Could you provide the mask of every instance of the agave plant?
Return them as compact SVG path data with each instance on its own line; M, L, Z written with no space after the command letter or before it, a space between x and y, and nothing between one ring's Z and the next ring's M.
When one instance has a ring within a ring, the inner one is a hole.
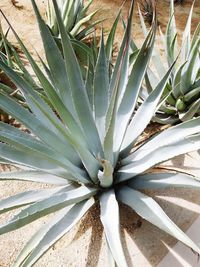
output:
M88 14L86 14L93 1L94 0L90 0L85 6L83 0L57 0L57 2L62 18L66 31L74 38L79 40L85 38L92 30L93 32L93 27L98 23L101 21L96 21L87 25L95 15L98 11L98 10L95 11L87 15ZM51 30L53 36L58 37L60 36L59 28L57 23L56 16L53 5L52 0L48 0L47 3L47 24Z
M32 77L26 69L22 58L22 54L8 39L8 37L9 29L5 34L1 26L1 21L0 23L0 58L4 64L5 64L11 68L22 77L25 79L35 87L35 89L39 89L38 86ZM23 96L20 91L2 69L0 67L0 91L3 91L5 94L10 95L16 99L16 100L25 105L25 100ZM9 115L2 110L0 110L0 120L2 120L6 122L10 122L9 117Z
M0 57L3 62L9 66L17 71L19 71L19 67L16 62L17 59L19 58L17 54L16 50L12 44L7 40L8 30L5 35L4 33L1 26L1 21L0 24ZM14 93L18 98L18 91L15 91L15 86L11 81L5 74L1 68L0 69L0 90L4 90L7 94L12 94ZM8 114L7 114L1 110L0 111L0 120L7 122L9 122L9 118ZM8 87L11 86L12 88Z
M10 66L14 67L12 66L14 65L12 57L12 52L14 49L14 48L10 42L9 42L7 38L8 32L8 30L5 35L2 29L1 20L0 22L0 56L3 61L4 59L4 62ZM0 71L0 75L2 75L3 71L1 69Z
M199 178L188 175L174 172L152 173L151 168L161 162L178 155L200 148L200 119L194 119L166 130L147 141L139 147L135 146L139 137L153 116L173 67L173 64L147 99L134 114L137 100L151 55L154 43L156 28L156 23L154 22L131 68L129 62L131 22L133 11L133 0L126 30L110 80L109 69L102 36L92 89L87 87L89 83L84 83L79 64L64 26L57 2L53 0L58 25L61 36L64 60L49 30L40 15L34 0L31 1L36 14L42 37L49 69L48 70L49 77L46 76L17 36L23 50L30 62L53 108L54 112L27 80L22 77L1 61L0 66L20 89L30 109L26 109L12 98L0 92L0 107L13 116L31 131L31 135L4 123L0 123L0 163L22 166L22 171L1 173L0 180L24 180L49 184L53 184L54 188L39 190L34 190L23 192L0 201L0 213L27 206L6 223L0 226L0 235L19 228L51 213L55 213L54 217L37 232L32 237L21 252L15 262L14 266L31 266L58 240L72 228L95 203L99 202L101 213L100 218L103 225L109 250L114 260L118 266L127 266L120 238L119 202L128 205L142 217L190 247L199 254L200 248L175 225L153 198L140 191L144 189L158 189L171 187L200 188Z
M169 123L173 124L181 121L185 121L199 115L200 113L200 55L199 57L200 49L200 23L197 27L192 38L191 37L191 22L194 2L191 8L190 12L184 32L182 36L182 44L181 48L178 48L177 39L177 33L174 12L174 2L171 0L170 13L170 19L168 23L165 35L161 32L161 36L164 42L165 50L168 65L169 67L180 52L180 57L172 73L164 91L164 95L171 93L164 104L160 108L155 117L155 120L161 123L167 124ZM154 48L153 62L155 66L156 73L150 69L147 71L146 82L147 91L151 92L153 87L157 84L159 80L165 72L165 69L163 65L158 51ZM140 12L141 20L145 34L147 30Z
M57 2L62 18L65 28L71 39L72 44L79 61L81 64L83 73L85 73L85 66L90 63L90 70L94 73L94 62L96 62L96 50L98 50L97 43L97 39L95 33L93 39L91 36L91 34L96 32L95 26L104 20L97 20L93 22L92 21L93 18L99 10L95 10L95 11L87 15L88 10L94 0L91 0L85 5L83 0L58 0ZM60 38L60 34L53 5L52 0L47 0L47 10L46 15L47 19L46 22L55 40L58 47L62 54L62 46Z
M86 14L93 1L94 0L90 0L85 7L84 5L84 1L80 0L73 1L69 0L59 0L57 1L59 9L62 15L62 19L66 29L71 39L71 42L81 66L81 69L84 75L84 80L89 75L92 80L94 77L94 71L96 64L98 55L99 47L99 42L100 38L97 36L95 26L105 20L98 20L92 23L91 20L99 10L97 10L87 16ZM47 24L51 31L51 32L55 39L56 43L62 54L63 54L61 41L59 37L60 35L52 0L47 1ZM113 54L114 46L114 42L116 30L121 15L121 11L123 6L123 3L108 34L107 41L105 46L106 54L110 63L110 68L112 68Z

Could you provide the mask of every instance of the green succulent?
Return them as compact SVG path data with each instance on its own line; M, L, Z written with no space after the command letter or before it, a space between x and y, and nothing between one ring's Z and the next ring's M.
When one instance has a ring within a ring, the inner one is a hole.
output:
M15 32L22 49L29 61L53 109L43 99L28 81L16 73L1 60L0 66L20 89L30 109L25 108L14 99L0 91L0 107L21 122L32 134L28 134L8 124L0 123L0 163L22 166L22 171L0 173L0 180L23 180L55 185L54 187L40 190L34 190L23 192L0 201L0 213L27 206L6 223L0 226L1 235L24 226L50 213L54 213L54 217L35 233L22 250L13 266L31 266L58 240L72 228L95 203L100 203L100 218L103 225L111 258L119 266L127 266L120 238L119 201L129 206L143 218L179 240L200 254L200 249L184 232L175 225L153 198L142 192L143 189L161 189L171 187L200 188L199 178L181 173L173 172L152 173L152 168L156 165L175 156L195 150L200 148L200 118L194 119L170 128L146 141L139 147L135 146L138 139L150 121L156 110L171 71L172 67L167 71L160 82L136 112L136 106L137 100L153 49L156 30L155 20L131 68L129 63L130 43L130 38L133 10L133 0L125 33L111 77L102 36L93 83L84 82L78 61L62 20L56 0L53 0L58 25L61 36L64 60L48 28L40 15L34 0L31 0L35 11L40 29L48 64L48 78L32 57Z
M22 54L21 53L8 39L8 34L9 30L5 33L4 33L0 23L0 58L2 62L11 68L18 74L30 83L37 90L41 91L41 88L40 88L27 70L23 61L23 59L21 59ZM26 106L24 97L23 96L20 91L11 80L6 74L0 66L0 91L3 92L9 96L10 95L14 98L20 103ZM2 110L0 110L0 120L2 120L6 122L10 122L8 114ZM4 14L1 12L5 19L7 20ZM18 54L20 53L21 55Z
M1 24L1 20L0 23L0 56L1 60L2 60L8 65L13 68L17 67L16 66L14 58L16 51L12 44L8 41L7 37L8 33L8 30L5 35L4 33ZM0 76L3 72L2 69L1 71L0 69Z
M97 44L97 40L95 34L93 39L91 34L96 32L95 26L104 20L97 20L93 22L92 21L93 18L99 10L95 10L95 11L87 15L89 8L93 2L93 0L88 1L85 5L83 0L58 0L57 2L62 18L65 28L71 39L72 44L79 62L81 63L82 71L85 76L85 66L90 64L90 71L94 71L94 62L96 62L96 54L98 49ZM59 29L57 22L52 0L47 0L47 10L46 15L47 19L46 23L51 31L52 35L55 39L57 46L63 54L62 47Z
M31 80L33 79L32 78L27 71L26 71L20 58L15 47L9 42L7 37L9 30L4 34L3 30L1 26L1 21L0 24L0 59L7 65L13 69L18 73L21 75L25 74L25 70L27 73L27 75L29 75ZM23 96L21 95L9 78L5 75L4 71L0 68L0 91L2 90L8 95L12 94L13 96L14 97L20 101L24 100ZM7 113L3 112L3 110L0 110L0 120L2 120L6 122L9 122L9 117ZM9 87L11 86L12 88Z
M83 0L57 0L58 7L61 13L62 19L66 30L70 35L76 39L80 40L84 38L90 33L92 32L95 25L100 22L99 20L89 24L90 25L86 25L95 15L98 11L98 10L95 11L87 15L88 14L86 14L93 1L94 0L90 0L85 6ZM58 37L59 37L60 33L59 31L59 27L57 23L56 16L53 5L52 0L48 0L47 3L47 10L46 14L47 18L47 24L51 30L53 36Z
M182 36L182 43L181 48L178 48L177 39L177 33L174 12L174 2L171 0L170 13L170 17L165 34L165 36L161 31L161 36L163 40L165 48L165 53L168 66L172 64L176 57L180 56L177 62L164 91L164 96L169 96L158 110L154 119L158 122L165 124L173 124L182 121L187 121L187 120L200 115L200 22L198 25L191 39L191 24L194 2L191 8L190 12L184 32ZM151 92L153 87L158 83L165 71L164 65L158 51L154 48L154 54L152 58L152 64L154 64L154 70L148 69L146 77L146 88L148 92ZM140 12L140 17L145 34L147 30Z

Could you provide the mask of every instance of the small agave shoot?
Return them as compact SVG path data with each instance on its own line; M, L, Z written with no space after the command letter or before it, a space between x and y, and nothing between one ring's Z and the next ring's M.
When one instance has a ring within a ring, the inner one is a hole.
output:
M200 22L197 27L191 39L191 25L194 2L191 8L185 29L182 38L182 44L180 48L178 48L177 37L177 33L174 12L174 2L171 0L170 11L170 17L165 34L165 36L161 31L161 36L163 40L168 67L169 67L179 54L179 58L170 76L170 78L165 88L163 96L169 96L156 113L155 120L156 121L163 124L174 124L178 122L185 121L200 115L200 59L199 55L200 51ZM148 92L151 92L154 87L162 77L166 70L162 63L162 60L158 51L154 49L152 60L156 71L152 71L149 67L146 76L146 87ZM145 35L147 31L141 13L140 14L141 21Z
M140 191L144 189L161 189L171 187L200 188L199 178L181 173L171 172L154 173L147 171L152 167L175 156L195 150L200 148L200 118L194 119L170 128L143 143L139 148L132 149L145 128L150 121L156 110L165 86L172 71L173 64L155 88L138 110L134 113L139 93L153 49L156 29L155 18L149 32L131 68L129 66L130 38L133 10L133 0L125 33L110 80L104 42L102 37L92 87L86 88L89 83L84 83L78 62L63 23L56 0L53 0L56 16L62 41L64 60L48 28L40 15L34 0L31 1L36 14L48 62L47 77L33 59L19 38L14 32L36 75L55 113L51 109L30 83L1 61L0 66L20 89L30 109L25 108L12 98L0 92L0 107L21 122L32 134L30 135L8 124L0 123L0 163L22 166L22 171L1 173L0 180L23 180L43 183L54 184L54 188L48 189L26 191L0 201L0 213L25 206L22 210L6 223L0 226L0 235L15 230L51 213L55 213L54 217L32 236L15 261L14 266L32 266L50 247L73 227L96 202L100 203L100 218L103 225L108 246L113 261L119 266L127 266L120 237L119 202L129 206L143 218L179 240L199 254L200 248L180 229L171 220L153 198Z

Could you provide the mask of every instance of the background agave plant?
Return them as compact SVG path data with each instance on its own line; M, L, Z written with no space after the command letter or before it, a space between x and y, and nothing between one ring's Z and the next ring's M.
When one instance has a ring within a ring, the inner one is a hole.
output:
M89 8L93 1L94 0L90 0L85 6L83 0L57 0L57 2L59 9L61 13L62 19L66 30L70 35L76 39L80 40L86 37L92 31L93 31L94 26L100 21L96 21L87 25L88 22L91 22L91 20L95 15L98 11L98 10L95 11L87 15L88 14L86 14ZM51 30L53 36L58 37L60 33L56 18L55 12L53 6L52 0L48 0L47 3L47 24Z
M43 73L17 35L20 44L35 72L55 113L28 81L19 75L1 60L0 66L19 88L23 94L29 108L25 108L13 99L0 91L0 107L14 117L30 130L31 136L8 124L0 123L0 163L22 166L21 172L0 173L0 180L24 180L51 184L55 187L48 189L26 191L0 201L0 214L27 205L10 220L0 227L0 235L15 230L51 213L55 213L54 217L37 232L33 236L25 246L16 260L13 266L31 266L58 240L71 229L96 202L100 203L101 214L100 218L103 225L109 249L114 261L119 266L127 266L120 238L119 202L128 205L142 217L190 247L199 254L200 248L176 226L157 203L149 196L139 190L143 189L177 187L200 188L200 183L197 177L175 172L152 173L149 169L163 161L178 155L200 148L200 118L193 119L164 131L139 146L135 146L139 137L151 119L156 110L164 89L172 70L173 64L146 100L134 114L139 93L153 49L156 29L155 20L130 70L129 63L131 22L133 13L133 0L126 30L111 77L109 75L108 61L106 56L103 35L96 65L92 90L87 88L88 82L84 83L80 67L69 38L66 32L56 0L53 0L63 48L64 60L49 30L40 15L34 0L31 1L37 17L48 63L48 77Z
M199 23L191 39L191 24L193 8L194 3L191 8L190 12L184 32L182 36L182 43L181 48L178 48L177 38L178 32L177 34L174 12L174 2L171 0L170 13L170 17L165 34L165 36L161 31L161 36L163 40L165 48L165 52L168 65L169 67L180 52L180 56L167 84L163 96L170 94L169 96L156 114L155 119L158 122L166 124L170 123L173 124L181 121L185 121L199 115L200 113L200 59L199 55L200 49L200 25ZM153 61L155 71L148 69L146 77L146 88L148 92L151 92L153 87L158 83L165 71L164 65L158 51L154 49ZM142 17L140 13L141 20L145 34L147 30Z
M57 2L62 18L66 31L70 36L73 47L78 58L82 68L82 72L86 75L85 68L86 65L90 65L90 71L93 71L95 66L96 58L98 51L98 43L95 32L96 32L95 25L99 24L103 20L97 20L93 22L92 21L93 18L99 10L95 10L94 12L87 14L88 10L92 4L93 0L88 1L86 5L83 0L58 0ZM53 5L52 0L47 0L47 20L46 22L55 40L58 47L62 54L62 46L60 38L60 34ZM93 38L90 34L94 33Z

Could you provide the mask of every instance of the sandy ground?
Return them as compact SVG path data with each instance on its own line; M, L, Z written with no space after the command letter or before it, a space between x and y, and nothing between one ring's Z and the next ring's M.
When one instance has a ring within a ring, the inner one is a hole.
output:
M71 232L64 237L35 265L36 267L71 266L77 267L88 266L108 266L106 249L104 236L102 232L102 227L99 221L99 208L95 207ZM176 242L175 240L143 220L141 227L137 227L138 216L127 208L121 207L122 234L126 255L130 266L138 267L139 266L145 267L156 266L167 253L167 249L164 243L173 246ZM170 217L171 217L185 232L197 217L199 213L200 196L199 192L192 190L166 190L162 192L152 192L148 192L151 196L156 196L156 199L165 210ZM0 0L0 7L12 23L22 39L33 53L35 48L41 55L43 52L38 31L29 0L19 0L19 4L23 6L23 9L17 9L13 7L9 0ZM12 263L23 246L36 230L49 219L49 217L37 221L28 226L0 237L0 267L9 267ZM172 162L166 163L169 167L173 165L180 168L191 172L200 176L199 164L200 162L200 157L197 153L193 153L188 156L178 158ZM97 7L102 7L100 17L106 16L110 19L103 24L108 28L115 16L122 1L95 0L93 10ZM8 196L31 188L33 189L38 187L38 185L28 183L14 182L2 182L0 185L0 199ZM183 7L179 6L176 8L178 17L178 27L180 31L183 29L189 4ZM161 26L164 27L167 19L167 1L158 1L158 8ZM142 34L137 19L134 23L133 33L137 38L138 43L141 43ZM200 1L196 0L196 4L193 25L196 25L200 11ZM0 223L5 222L13 213L0 216ZM42 13L44 15L44 1L38 0ZM128 3L124 7L124 16L126 18ZM120 30L117 37L120 38L123 32ZM166 12L165 16L160 16L164 9Z

